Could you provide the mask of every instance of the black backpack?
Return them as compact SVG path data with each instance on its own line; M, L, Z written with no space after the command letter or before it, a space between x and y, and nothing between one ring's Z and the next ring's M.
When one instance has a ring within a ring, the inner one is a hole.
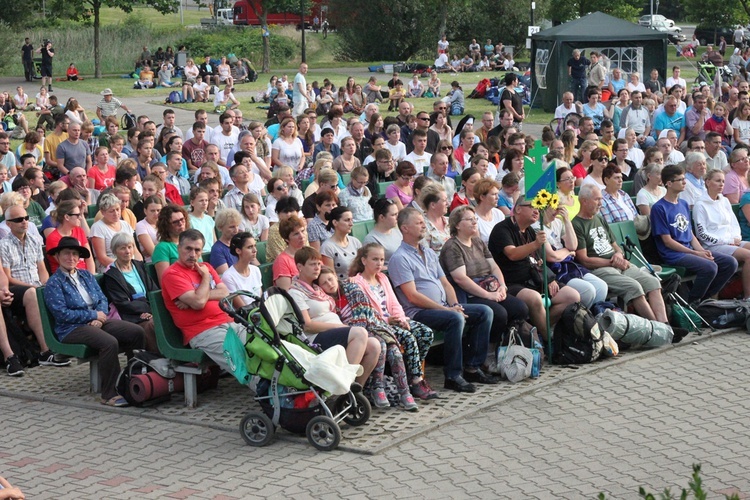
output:
M602 334L595 318L589 310L581 303L577 302L566 307L554 330L552 362L556 364L584 364L596 361L599 357L603 348Z
M137 123L135 115L131 113L124 113L121 118L121 128L124 130L128 130L136 126Z
M724 329L742 327L746 327L750 318L750 301L746 300L732 299L717 300L709 299L701 302L695 309L698 314L716 329Z

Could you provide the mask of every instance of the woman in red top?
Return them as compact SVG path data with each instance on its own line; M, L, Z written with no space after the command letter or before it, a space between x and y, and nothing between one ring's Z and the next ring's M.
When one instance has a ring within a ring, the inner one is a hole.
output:
M68 68L66 73L67 79L67 80L72 81L77 81L79 77L78 75L78 71L74 63L71 63Z
M594 141L585 141L579 150L579 154L582 160L572 168L572 173L576 178L575 185L580 186L584 178L588 175L588 171L591 165L591 154L599 145Z
M452 201L450 205L450 212L460 205L468 205L475 206L476 204L473 191L474 185L481 179L481 175L475 167L469 167L464 170L461 175L461 189L455 193Z
M109 163L109 152L107 147L99 146L94 153L94 164L88 169L88 187L101 191L113 185L116 173L116 168Z
M80 258L77 268L83 270L87 270L93 274L95 271L95 265L92 254L85 231L81 227L82 222L86 215L85 211L85 205L82 206L82 202L78 200L67 200L59 203L56 207L52 214L57 223L57 228L52 231L46 238L46 248L48 251L57 247L61 238L67 236L72 236L77 240L80 246L86 248L89 252L89 258ZM59 266L56 256L48 255L51 273L55 272Z

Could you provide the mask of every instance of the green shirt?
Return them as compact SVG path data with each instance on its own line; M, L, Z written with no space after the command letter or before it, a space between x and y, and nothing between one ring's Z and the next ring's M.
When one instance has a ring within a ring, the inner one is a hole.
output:
M167 262L171 265L178 260L178 253L177 244L172 242L160 241L155 247L152 256L152 263Z
M577 250L586 249L588 257L597 257L606 259L610 259L615 253L612 243L616 241L606 221L597 213L592 219L585 219L577 216L573 219L572 224L578 240L578 245Z
M29 222L33 224L38 227L41 227L42 223L45 219L46 215L45 211L40 204L32 200L26 210L29 217Z

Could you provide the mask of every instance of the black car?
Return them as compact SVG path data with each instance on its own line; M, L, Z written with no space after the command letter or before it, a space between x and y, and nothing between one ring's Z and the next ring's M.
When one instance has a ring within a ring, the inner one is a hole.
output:
M718 45L720 41L720 37L724 36L728 45L733 45L733 37L735 28L731 27L721 27L697 26L694 32L696 37L699 41L701 46L705 47L708 44ZM747 30L743 30L746 40L749 34Z

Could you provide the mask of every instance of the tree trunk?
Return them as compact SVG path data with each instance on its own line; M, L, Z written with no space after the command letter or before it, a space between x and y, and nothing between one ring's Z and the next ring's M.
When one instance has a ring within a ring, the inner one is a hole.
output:
M95 73L95 78L101 78L100 55L100 12L101 2L98 0L94 0L92 3L94 14L94 51Z
M447 24L448 2L441 2L440 11L440 23L438 31L438 38L445 34L446 34Z

